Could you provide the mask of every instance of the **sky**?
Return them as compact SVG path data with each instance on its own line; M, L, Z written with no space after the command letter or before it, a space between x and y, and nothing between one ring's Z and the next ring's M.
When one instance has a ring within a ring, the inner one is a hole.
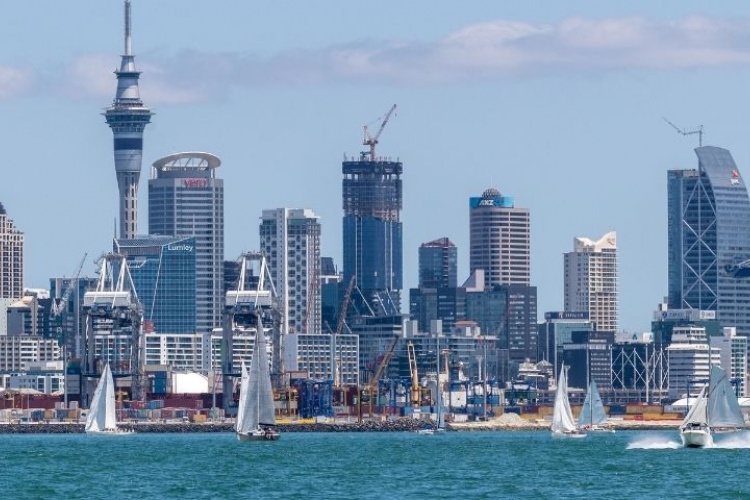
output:
M382 0L368 4L339 0L255 2L244 0L132 0L133 45L143 101L156 113L144 134L144 158L140 188L139 233L147 233L147 181L152 162L176 151L210 151L222 159L217 175L225 180L225 259L258 248L258 224L263 208L311 208L322 219L322 251L341 266L341 161L362 151L363 125L376 128L394 102L398 106L381 135L376 154L403 161L404 283L416 288L419 244L446 236L458 246L460 281L469 275L469 199L492 186L531 212L532 284L538 287L538 313L563 309L563 253L572 251L574 237L597 239L612 229L617 232L621 329L647 332L654 309L667 293L666 171L697 166L698 134L679 134L664 118L685 132L704 126L703 144L729 148L743 175L750 176L748 81L750 76L750 5L745 2L548 0L447 2ZM95 258L110 249L118 207L111 132L101 114L115 96L115 70L123 50L123 2L119 0L3 1L0 34L0 144L3 150L0 201L25 237L25 285L48 288L50 276L71 276L85 252L88 256L82 275L95 276Z

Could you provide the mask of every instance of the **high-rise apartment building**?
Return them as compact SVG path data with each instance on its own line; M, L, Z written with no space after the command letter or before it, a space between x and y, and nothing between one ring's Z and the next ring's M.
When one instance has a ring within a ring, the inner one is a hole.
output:
M321 305L320 282L321 268L320 241L321 227L318 218L311 209L278 208L263 211L260 227L260 247L266 256L271 276L281 307L281 334L296 333L321 334Z
M125 0L125 45L119 70L115 71L118 83L115 97L111 105L104 113L106 122L112 130L114 138L114 157L119 193L119 238L134 238L137 233L137 212L138 190L142 160L143 140L143 130L150 121L153 114L144 104L140 97L138 84L140 73L136 69L132 52L130 0Z
M400 313L403 275L402 258L403 249L400 213L403 204L401 175L404 165L398 161L392 161L363 154L359 160L344 161L342 165L343 180L342 187L343 209L343 282L348 283L355 274L358 287L376 314L395 315Z
M421 245L419 249L419 288L455 288L457 285L457 248L449 239L444 237Z
M23 272L24 256L24 234L17 228L12 220L8 216L4 206L0 202L0 298L19 299L23 296L23 284L24 276Z
M483 268L487 287L491 288L496 285L530 285L530 217L529 210L515 207L513 198L501 195L496 189L489 188L479 197L470 197L470 273Z
M736 327L739 336L750 336L750 202L745 184L729 151L712 145L695 148L699 168L687 170L669 170L668 175L668 305L670 309L716 310L716 318L723 327Z
M574 238L574 250L564 254L564 311L579 312L587 312L589 318L595 325L596 330L600 332L616 332L618 327L618 303L617 254L616 233L613 231L606 234L596 241L583 237Z
M170 155L158 160L153 164L148 185L149 203L149 234L180 237L193 237L195 241L195 294L196 332L205 334L222 325L224 241L224 197L223 180L216 177L216 170L221 164L220 159L213 154L202 152L184 152Z

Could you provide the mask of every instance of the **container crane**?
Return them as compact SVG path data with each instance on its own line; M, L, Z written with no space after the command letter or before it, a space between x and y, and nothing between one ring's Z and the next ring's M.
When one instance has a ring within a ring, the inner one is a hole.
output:
M378 130L373 137L370 133L367 125L364 126L364 134L363 145L368 146L369 148L369 152L362 152L362 156L369 154L370 161L375 161L375 146L379 143L379 138L382 133L385 126L398 105L394 104L392 106L386 114Z
M87 257L87 253L85 253L78 266L75 272L71 278L64 292L59 300L52 301L51 313L54 318L62 314L72 293L74 288L77 284L83 266Z

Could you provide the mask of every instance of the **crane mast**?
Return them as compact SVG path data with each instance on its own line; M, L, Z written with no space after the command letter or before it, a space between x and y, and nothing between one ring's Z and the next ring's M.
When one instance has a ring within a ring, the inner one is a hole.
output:
M667 119L668 118L663 117L664 121L674 128L677 132L684 136L694 135L697 134L699 141L699 147L702 147L704 128L702 124L698 126L690 128L681 128L676 125Z
M379 138L382 133L392 114L398 105L394 104L392 106L386 114L377 132L372 136L369 132L368 125L364 125L364 134L363 145L368 146L369 148L369 152L363 152L362 155L369 154L370 161L375 161L375 146L379 143Z

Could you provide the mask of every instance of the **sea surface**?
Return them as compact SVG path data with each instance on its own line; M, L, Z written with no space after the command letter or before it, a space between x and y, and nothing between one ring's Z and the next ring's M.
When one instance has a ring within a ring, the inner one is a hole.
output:
M672 431L619 431L613 434L590 435L583 439L552 438L548 432L454 432L431 436L412 433L284 433L278 442L239 443L233 434L137 434L117 436L57 435L0 435L0 481L4 499L309 499L413 499L434 498L457 499L531 499L750 498L750 432L719 435L712 449L682 449L676 429Z

